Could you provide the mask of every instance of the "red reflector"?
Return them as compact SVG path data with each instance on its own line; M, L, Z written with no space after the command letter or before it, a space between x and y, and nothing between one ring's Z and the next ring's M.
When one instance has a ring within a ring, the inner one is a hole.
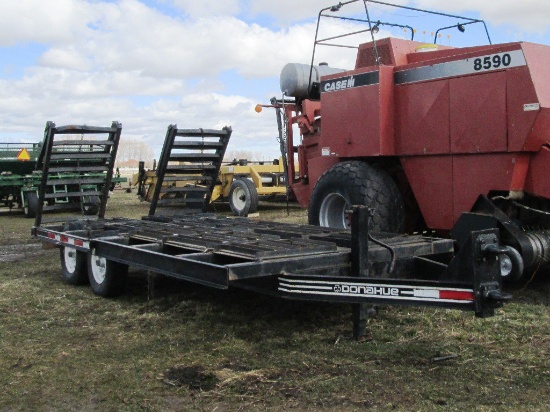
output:
M74 245L82 247L83 245L83 241L78 239L75 239L74 241Z
M60 241L66 243L68 243L69 239L67 236L61 235L60 237Z
M440 299L464 300L468 300L472 301L474 300L474 296L473 292L467 291L459 291L445 290L441 290L440 293Z
M55 239L55 234L51 233L49 233L48 232L47 237L51 239Z

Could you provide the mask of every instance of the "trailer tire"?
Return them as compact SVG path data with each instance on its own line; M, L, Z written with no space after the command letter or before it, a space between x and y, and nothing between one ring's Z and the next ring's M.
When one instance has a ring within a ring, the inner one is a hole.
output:
M347 161L335 165L321 176L313 189L308 210L308 220L310 224L321 226L348 229L350 225L346 212L353 205L364 205L376 210L369 229L384 232L403 232L405 221L405 208L403 199L397 185L390 175L384 170L361 161Z
M92 249L88 254L88 276L91 287L95 294L104 297L116 297L123 294L126 284L128 269L128 265L120 263L101 257L96 254L96 249Z
M91 195L93 196L83 196L82 199L82 210L84 215L95 215L98 213L100 205L100 197L95 195Z
M39 200L37 195L36 192L32 191L28 191L24 193L25 198L24 215L27 218L35 218L37 213L39 204Z
M259 202L259 197L255 186L253 182L246 178L238 178L233 180L230 188L229 197L229 202L231 209L236 216L246 216L250 213L256 212Z
M65 246L60 249L60 257L63 274L63 280L68 284L76 286L83 285L88 283L88 278L86 260L86 254L71 247Z

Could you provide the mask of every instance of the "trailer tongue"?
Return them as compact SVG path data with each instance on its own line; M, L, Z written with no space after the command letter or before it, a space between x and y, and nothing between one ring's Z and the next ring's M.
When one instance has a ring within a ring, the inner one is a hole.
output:
M431 306L472 311L478 316L489 316L510 297L501 292L501 262L506 262L507 248L499 246L498 230L473 231L455 256L453 240L417 235L371 234L368 229L372 211L366 207L353 207L351 214L351 231L306 225L254 221L243 218L230 218L201 213L164 216L149 215L140 220L119 218L79 219L48 223L33 227L32 234L43 241L59 247L64 278L68 283L77 284L89 281L95 293L107 297L123 293L128 267L133 266L176 278L220 289L240 288L290 299L350 303L354 304L354 333L358 337L365 326L360 304L410 305ZM102 200L102 211L107 200L105 196Z

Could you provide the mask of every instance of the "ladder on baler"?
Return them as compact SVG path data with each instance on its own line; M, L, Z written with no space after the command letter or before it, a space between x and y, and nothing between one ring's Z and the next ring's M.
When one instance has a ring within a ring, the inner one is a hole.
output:
M150 207L149 215L154 216L157 206L172 206L183 207L188 211L206 211L210 201L212 191L216 183L221 165L232 131L231 127L225 127L221 130L199 129L178 129L176 125L169 125L156 172L157 180L153 197Z
M44 134L44 139L41 152L37 160L37 169L42 171L42 176L38 194L38 204L35 225L40 227L42 212L48 210L70 210L80 207L85 214L98 214L99 218L104 218L106 205L113 174L114 165L122 128L121 124L114 121L110 127L100 127L81 125L56 126L54 122L47 122ZM57 135L69 135L69 139L55 140ZM80 135L81 139L77 139L74 135ZM65 190L58 190L61 186Z

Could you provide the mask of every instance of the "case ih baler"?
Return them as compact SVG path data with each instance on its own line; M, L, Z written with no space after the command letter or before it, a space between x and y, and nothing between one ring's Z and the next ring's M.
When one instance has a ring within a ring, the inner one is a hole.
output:
M452 28L464 32L465 26L483 21L372 1L359 1L365 5L366 19L351 18L353 22L363 21L371 41L358 45L355 67L350 70L333 69L324 63L314 65L315 47L343 38L348 34L321 39L317 35L311 65L287 64L281 74L282 99L271 101L277 109L281 140L286 142L285 152L288 156L288 177L292 191L301 205L309 208L309 223L317 225L344 228L350 227L347 212L351 205L366 205L377 210L373 222L373 229L395 232L410 232L427 228L449 233L461 244L472 230L494 228L499 230L504 243L512 249L511 260L503 264L503 275L516 280L537 270L550 259L550 231L546 231L550 218L550 86L546 69L550 66L550 47L522 42L459 48L421 43L392 37L376 40L373 33L385 25L403 27L415 36L411 27L370 20L369 6L383 7L391 6L411 12L424 12L452 18L453 24L436 31L435 40L441 30ZM321 10L318 24L325 19L350 19L338 15L341 8L357 1L349 1ZM300 135L299 139L293 136L293 125ZM295 170L295 153L300 167Z

